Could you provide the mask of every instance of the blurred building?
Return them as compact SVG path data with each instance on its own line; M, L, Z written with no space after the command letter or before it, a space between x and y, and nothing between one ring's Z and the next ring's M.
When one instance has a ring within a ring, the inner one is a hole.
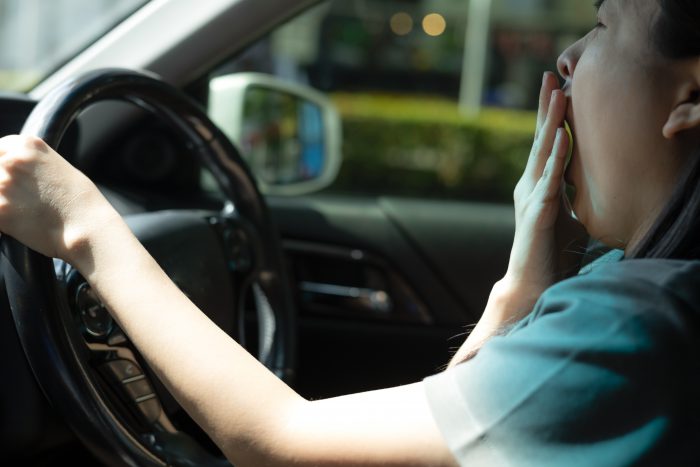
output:
M342 0L323 3L270 38L268 53L273 59L276 74L308 82L324 90L404 92L422 94L432 94L457 99L466 81L478 79L482 104L529 109L535 106L542 68L554 69L557 57L566 45L593 26L593 8L589 3L576 0ZM477 36L469 35L468 27L480 27L485 33ZM469 58L469 48L483 51L477 60ZM471 8L475 2L488 3L487 10ZM469 18L475 12L483 11L478 18Z

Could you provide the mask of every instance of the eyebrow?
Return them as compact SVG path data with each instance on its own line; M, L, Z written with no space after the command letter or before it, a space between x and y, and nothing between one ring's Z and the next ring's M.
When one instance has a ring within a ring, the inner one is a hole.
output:
M599 10L604 2L606 1L604 0L596 0L594 3L594 8L595 6L596 10Z

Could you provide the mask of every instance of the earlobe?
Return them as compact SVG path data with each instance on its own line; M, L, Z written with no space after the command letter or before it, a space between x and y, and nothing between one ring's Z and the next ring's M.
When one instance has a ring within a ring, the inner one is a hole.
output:
M680 133L684 131L696 128L700 128L700 102L696 99L688 100L677 106L671 113L663 129L663 134L665 138L672 139Z

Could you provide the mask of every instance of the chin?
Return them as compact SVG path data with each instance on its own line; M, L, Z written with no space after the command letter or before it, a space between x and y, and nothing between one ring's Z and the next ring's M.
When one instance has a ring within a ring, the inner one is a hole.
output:
M611 249L625 249L625 242L620 239L619 236L612 233L608 222L607 224L604 219L600 219L593 216L588 216L584 213L580 218L577 213L577 218L582 224L586 230L590 238L594 241L598 242Z

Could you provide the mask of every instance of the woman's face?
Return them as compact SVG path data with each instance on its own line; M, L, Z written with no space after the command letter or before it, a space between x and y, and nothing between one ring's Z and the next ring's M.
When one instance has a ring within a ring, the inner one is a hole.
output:
M660 8L655 0L605 0L599 11L599 24L588 34L564 52L558 62L559 71L566 81L563 89L569 98L567 119L574 136L573 155L566 172L566 181L575 187L576 193L572 203L575 214L587 229L590 235L610 246L625 248L642 237L667 200L678 177L683 158L677 141L663 137L663 128L673 107L677 89L671 83L680 82L680 73L673 63L663 58L655 51L651 38L651 28Z

